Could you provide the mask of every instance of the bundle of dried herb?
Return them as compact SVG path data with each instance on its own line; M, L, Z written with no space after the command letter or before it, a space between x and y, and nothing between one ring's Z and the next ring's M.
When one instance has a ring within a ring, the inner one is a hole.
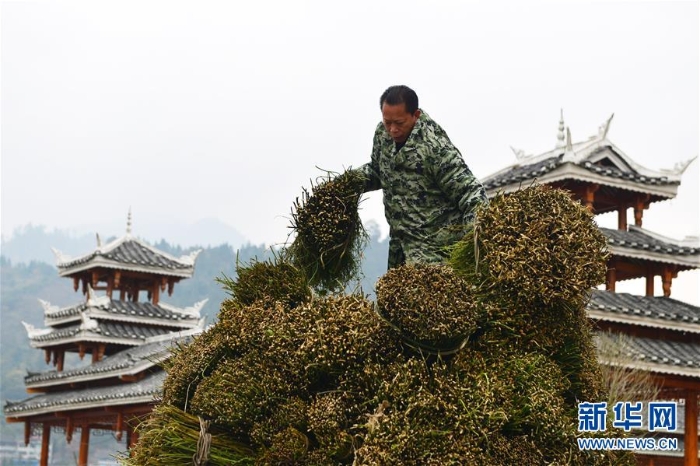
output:
M450 262L457 272L467 277L474 283L481 283L483 290L492 290L489 299L500 301L509 306L526 307L533 305L552 305L560 302L576 305L585 300L590 289L604 281L608 254L605 237L596 226L591 213L564 191L546 186L535 185L509 194L499 194L479 209L472 230L454 247Z
M237 276L235 280L225 276L217 279L231 294L233 298L242 305L249 305L261 300L271 302L278 301L289 307L294 307L310 299L312 294L303 271L294 266L285 253L273 255L272 261L258 261L254 259L247 265L236 263Z
M401 332L409 344L415 342L421 349L449 350L457 347L476 330L477 322L480 317L480 311L471 286L448 266L435 264L409 264L391 269L376 283L377 309L385 318Z
M158 405L145 422L140 425L137 430L140 435L138 444L130 450L130 454L119 458L121 463L128 466L152 465L157 466L169 466L181 464L193 464L193 457L197 454L201 428L199 418L167 404ZM216 428L210 428L211 440L209 444L207 457L209 466L250 465L255 465L255 455L252 449L246 445L236 440L225 432Z
M349 170L334 177L330 174L309 191L303 190L301 201L297 199L294 204L291 227L296 236L288 249L294 261L306 274L312 286L331 291L343 289L349 280L357 276L360 264L359 258L367 237L358 213L358 207L364 184L364 178L358 171Z

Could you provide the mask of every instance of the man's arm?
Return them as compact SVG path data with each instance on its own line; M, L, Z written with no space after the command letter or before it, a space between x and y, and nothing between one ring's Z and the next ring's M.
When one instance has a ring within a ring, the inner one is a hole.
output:
M449 143L435 156L435 160L430 161L429 166L433 168L434 178L440 189L458 208L463 215L464 224L473 223L476 207L487 200L486 193L482 185L471 172L457 149Z

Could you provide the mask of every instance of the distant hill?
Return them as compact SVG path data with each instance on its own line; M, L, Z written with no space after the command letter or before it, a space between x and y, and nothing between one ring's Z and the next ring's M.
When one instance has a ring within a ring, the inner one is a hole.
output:
M0 254L14 263L28 263L32 261L55 263L55 256L50 248L54 248L72 257L84 254L94 249L96 242L96 234L100 235L103 242L111 237L121 236L125 230L125 225L84 225L71 230L57 229L49 230L47 226L29 224L15 229L9 237L3 237L0 246ZM168 243L183 247L229 245L234 248L239 248L248 242L236 229L215 218L205 218L189 224L175 222L154 224L146 223L134 229L134 234L150 243L167 239Z

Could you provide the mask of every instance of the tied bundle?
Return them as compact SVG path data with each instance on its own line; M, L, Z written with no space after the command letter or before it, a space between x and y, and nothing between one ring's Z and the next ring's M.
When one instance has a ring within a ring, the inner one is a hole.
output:
M300 201L297 197L293 207L291 227L296 236L288 251L296 265L306 273L310 285L319 289L332 291L342 289L350 279L358 275L360 264L359 257L366 241L367 236L359 216L358 207L363 190L364 178L360 172L349 170L334 177L329 172L328 177L312 188L310 193L305 188Z

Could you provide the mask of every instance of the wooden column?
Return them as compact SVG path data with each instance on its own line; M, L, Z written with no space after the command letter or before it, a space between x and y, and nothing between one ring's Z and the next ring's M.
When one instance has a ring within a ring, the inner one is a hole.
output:
M61 351L57 351L57 370L58 372L62 372L64 367L65 351L63 350L59 350Z
M74 291L77 292L79 288L79 284L80 280L78 276L74 276L76 277L73 277L73 283Z
M66 431L66 440L68 444L70 444L72 440L74 429L74 425L72 416L68 416L66 420L66 425L65 429Z
M584 205L590 210L588 211L594 212L594 208L595 192L599 189L599 185L595 184L591 184L586 186L584 194Z
M120 411L117 415L116 428L115 426L116 433L115 437L117 441L121 441L122 439L124 426L123 419L123 415Z
M89 428L87 424L83 424L81 428L81 433L79 453L78 466L88 466L88 461L89 441L90 433Z
M670 297L671 293L671 289L673 274L672 270L668 267L664 267L662 274L662 284L664 297Z
M49 454L49 448L51 428L48 424L44 423L42 431L42 441L40 459L40 466L48 466Z
M153 285L152 298L152 302L154 305L158 305L159 301L159 297L160 289L159 283L156 281L154 281Z
M125 301L126 296L126 292L125 288L121 287L120 290L120 298L119 298L121 301Z
M618 210L618 229L626 231L627 229L627 208L626 206L624 207L620 207Z
M611 261L610 267L607 271L606 284L606 290L608 291L615 292L616 276L616 271L614 262Z
M107 295L110 299L112 298L112 294L114 286L114 278L113 276L109 276L107 282L107 292L106 290Z
M643 213L644 209L648 208L648 202L650 198L649 194L638 197L635 203L634 208L635 226L642 227L642 221Z
M24 442L25 446L28 446L30 442L31 436L31 424L29 421L25 421L24 424Z
M654 282L655 276L654 272L651 268L651 266L649 266L647 270L646 277L646 296L651 297L655 296L654 295Z
M685 403L685 423L684 446L684 466L698 466L698 432L697 428L698 410L698 396L699 392L695 390L690 390L686 392Z
M99 362L102 358L104 354L106 348L106 344L98 344L93 347L92 352L92 363L94 363Z

